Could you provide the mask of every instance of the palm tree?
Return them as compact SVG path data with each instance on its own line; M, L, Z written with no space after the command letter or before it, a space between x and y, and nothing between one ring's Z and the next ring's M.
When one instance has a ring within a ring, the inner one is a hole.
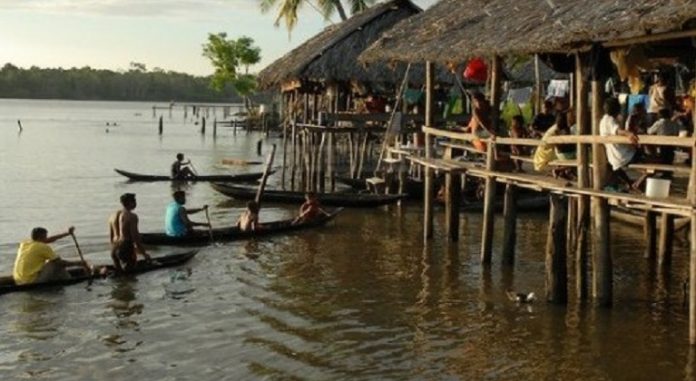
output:
M274 25L279 26L282 19L290 33L298 21L298 11L306 4L311 6L318 10L327 21L336 11L342 20L347 20L348 17L343 2L347 3L350 9L352 15L363 10L374 4L376 0L316 0L316 5L310 2L314 0L259 0L262 12L266 13L275 7L279 8Z

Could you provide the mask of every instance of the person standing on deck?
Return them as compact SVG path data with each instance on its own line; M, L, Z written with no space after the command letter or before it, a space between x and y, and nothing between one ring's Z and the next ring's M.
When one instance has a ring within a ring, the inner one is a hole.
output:
M661 109L667 109L672 110L675 103L675 98L674 91L668 86L664 73L657 73L654 77L654 83L649 90L649 102L648 113L650 117L650 123L656 122L659 118L658 114Z
M146 252L143 246L138 228L138 216L133 211L137 205L135 194L130 193L126 193L120 196L120 201L123 208L112 215L109 220L110 236L110 240L112 247L111 256L115 267L118 272L128 272L133 270L137 263L137 253L139 253L148 261L152 260Z
M207 204L200 208L188 210L183 206L186 204L186 196L185 192L180 190L173 193L173 201L167 206L165 216L165 230L167 235L171 237L181 237L192 234L195 226L211 227L208 223L202 223L192 222L188 217L189 214L194 214L208 209Z
M13 276L15 283L19 285L38 283L69 279L70 275L66 268L70 266L83 266L82 261L66 261L57 256L53 250L48 244L52 243L62 238L72 235L74 231L74 227L70 227L67 232L49 237L46 229L41 227L35 227L31 233L31 239L23 241L19 247L14 265Z
M478 138L472 141L472 143L477 150L481 152L486 152L487 148L486 144L481 140L491 138L495 138L496 134L492 122L492 110L490 104L482 93L477 92L472 95L473 105L472 117L466 129L469 132Z
M190 166L191 164L190 160L185 163L183 162L184 158L184 154L179 152L176 156L176 160L171 166L171 178L176 180L180 180L194 178L197 176L193 172Z

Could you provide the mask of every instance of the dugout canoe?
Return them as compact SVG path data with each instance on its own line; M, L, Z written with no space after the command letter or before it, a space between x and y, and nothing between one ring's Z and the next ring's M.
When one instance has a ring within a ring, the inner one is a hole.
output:
M260 229L253 231L242 231L236 226L232 227L218 228L212 230L213 242L220 242L233 241L275 235L324 226L335 218L344 208L338 208L328 212L330 215L323 215L311 221L296 224L292 224L293 219L283 220L264 223L260 223ZM170 245L175 246L198 245L205 245L211 243L211 239L208 230L200 230L191 235L183 237L170 237L163 233L147 233L141 234L143 243L149 245Z
M140 174L118 169L114 169L115 172L126 177L131 181L153 182L158 181L180 181L203 182L254 182L259 180L263 176L263 172L255 172L233 175L202 175L194 178L183 180L177 179L173 179L169 176L159 175L150 175ZM276 171L269 171L269 175L275 172Z
M361 208L375 207L392 204L406 197L406 195L383 195L369 194L347 193L322 193L316 194L322 206ZM262 197L263 201L269 202L295 204L300 204L304 202L304 192L285 191L273 190L265 190ZM241 200L253 200L256 195L256 188L241 187L217 183L211 183L211 186L217 191L229 197Z
M0 277L0 294L22 291L26 291L55 288L79 283L94 279L98 279L104 277L114 277L118 276L113 265L105 265L98 268L106 268L106 275L95 275L87 274L84 268L80 267L75 267L68 270L72 277L69 279L51 282L20 285L16 285L12 276L4 276ZM129 275L145 273L165 268L177 266L187 262L197 254L198 250L183 253L163 256L152 258L152 262L147 262L143 259L138 261L136 269L128 274Z

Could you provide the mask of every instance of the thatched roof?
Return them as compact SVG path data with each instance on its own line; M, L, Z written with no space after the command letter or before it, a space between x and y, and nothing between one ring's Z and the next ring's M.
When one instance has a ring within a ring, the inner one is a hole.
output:
M441 0L431 8L398 24L362 54L361 59L368 62L387 60L414 62L430 61L447 62L468 59L475 56L526 54L544 52L562 52L594 42L605 42L682 29L689 20L696 18L696 0Z
M261 88L268 88L277 86L288 80L306 80L320 82L335 82L355 80L362 82L384 82L395 83L400 81L404 71L396 72L386 65L378 64L365 67L358 62L358 57L366 48L380 37L384 31L388 30L398 22L423 11L408 0L393 0L373 6L343 22L331 26L274 62L260 72L258 78Z

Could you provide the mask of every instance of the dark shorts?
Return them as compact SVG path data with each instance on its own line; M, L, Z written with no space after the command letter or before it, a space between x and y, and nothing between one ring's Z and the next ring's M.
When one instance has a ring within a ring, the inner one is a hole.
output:
M134 245L132 241L122 241L115 244L113 248L113 252L118 259L122 262L129 263L135 263L137 259L135 250Z

